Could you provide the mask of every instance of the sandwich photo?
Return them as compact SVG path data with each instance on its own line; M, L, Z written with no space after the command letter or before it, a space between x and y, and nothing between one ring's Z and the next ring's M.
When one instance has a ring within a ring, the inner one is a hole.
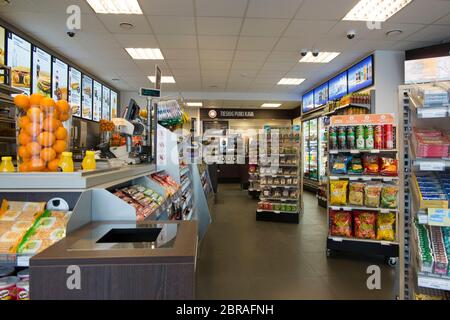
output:
M17 66L19 67L16 67L12 68L11 73L12 71L12 86L17 87L21 87L28 88L30 85L30 81L31 77L30 72L30 68Z
M51 80L50 76L42 72L41 72L37 82L37 87L40 92L45 95L50 95L51 89Z

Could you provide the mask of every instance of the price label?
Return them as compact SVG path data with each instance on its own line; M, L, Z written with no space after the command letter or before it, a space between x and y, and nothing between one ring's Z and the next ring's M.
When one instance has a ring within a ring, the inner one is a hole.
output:
M358 154L361 152L358 150L350 150L350 153L353 154Z
M343 238L339 238L333 237L331 239L334 241L338 242L342 242L343 240Z
M447 115L447 110L443 108L439 109L423 109L419 110L419 115L423 118L437 118L446 117Z
M428 224L428 215L423 214L419 214L418 216L418 220L419 224Z
M423 161L419 163L420 170L423 171L444 171L445 169L445 161Z
M430 208L428 210L428 223L429 225L438 226L450 226L450 209Z
M22 267L28 267L29 265L30 256L17 256L17 266Z
M335 176L330 176L330 178L329 176L330 180L339 180L339 177Z
M369 152L371 153L380 153L380 150L378 149L374 149Z

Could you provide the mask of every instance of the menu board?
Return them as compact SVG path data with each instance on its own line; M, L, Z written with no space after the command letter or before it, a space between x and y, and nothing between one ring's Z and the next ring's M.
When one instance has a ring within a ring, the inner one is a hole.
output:
M0 64L4 65L5 63L5 54L6 50L5 45L5 29L2 27L0 27ZM0 83L4 83L4 79L3 70L0 70Z
M52 64L53 68L52 77L52 98L58 101L61 100L68 100L68 65L56 58L52 58Z
M314 109L314 92L312 91L309 92L303 95L302 101L303 107L303 113L305 113Z
M93 120L96 121L100 121L101 117L102 107L102 86L99 82L95 81L94 80L93 91Z
M405 61L405 83L408 84L441 81L450 81L450 56L444 56L442 57L428 58L424 59L410 60Z
M81 117L81 72L76 69L72 67L69 67L69 102L72 108L72 112L73 116Z
M339 99L345 95L347 94L347 71L345 71L330 80L329 81L329 100L335 100Z
M314 107L317 108L326 104L328 100L328 82L327 82L314 89Z
M370 56L348 69L348 89L349 93L355 92L373 85L373 56Z
M31 74L31 44L27 41L8 31L7 42L7 65L11 67L12 83L12 87L17 88L24 91L25 93L30 94Z
M93 112L92 113L93 106L92 99L93 93L92 82L92 78L89 77L85 75L82 75L82 118L92 120Z
M32 88L32 93L38 93L50 97L51 95L51 55L37 47L33 45L33 58L32 71L33 75Z
M109 117L111 116L110 111L110 89L104 86L103 87L103 95L102 100L103 98L102 109L102 119L108 120L112 119Z
M117 98L118 96L116 92L111 90L111 118L117 118L117 111L118 103Z

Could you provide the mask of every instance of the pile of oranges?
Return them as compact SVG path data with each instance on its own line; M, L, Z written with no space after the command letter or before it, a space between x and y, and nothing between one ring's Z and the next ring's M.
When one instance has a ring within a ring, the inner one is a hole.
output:
M60 100L56 102L51 98L36 94L29 96L22 94L15 96L14 101L15 105L20 111L17 119L18 133L17 139L18 143L19 172L26 172L38 171L49 172L54 172L58 170L58 165L61 153L67 149L68 143L68 131L62 124L71 118L71 108L66 100Z

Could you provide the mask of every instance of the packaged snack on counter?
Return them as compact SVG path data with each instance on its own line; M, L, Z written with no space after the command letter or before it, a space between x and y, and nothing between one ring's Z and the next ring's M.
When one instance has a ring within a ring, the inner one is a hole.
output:
M380 198L382 186L381 184L367 184L365 187L365 193L364 202L365 206L378 208L380 205Z
M375 227L376 223L376 213L370 212L360 212L356 211L358 212L354 212L354 236L361 239L375 239L376 237Z
M364 189L366 185L365 183L357 182L350 182L349 187L349 204L359 206L363 206L364 202Z
M448 270L448 259L445 248L443 236L441 227L431 226L430 228L431 234L432 252L433 250L434 266L433 273L447 276Z
M352 235L352 216L351 212L345 211L340 211L330 210L330 235L336 236L351 237Z
M449 153L450 141L448 137L444 135L441 131L430 129L422 129L414 128L412 138L412 145L415 151L417 157L436 158L448 157Z
M377 216L377 240L394 241L395 239L395 222L396 218L394 213L379 213Z
M15 271L14 267L1 266L0 264L0 278L2 278L13 275Z
M390 157L380 157L380 163L379 165L380 169L380 173L381 175L390 176L397 176L398 174L398 163L397 159Z
M363 156L363 160L364 174L371 175L375 175L379 173L379 165L378 156L376 155L367 154Z
M350 163L349 174L362 174L363 172L363 168L362 161L361 157L357 156L353 156Z
M347 174L347 166L352 157L350 156L349 156L340 155L336 157L333 162L332 171L333 174Z
M29 278L29 269L25 269L23 270L18 272L17 275L18 276L20 280L29 280L30 276Z
M14 276L10 276L6 277L0 278L0 300L16 300L16 285L19 281L19 278L18 278Z
M16 283L16 299L19 300L30 300L29 293L29 281L27 280L22 280Z
M381 190L381 198L380 202L382 208L386 208L395 209L398 207L397 196L399 189L399 187L395 185L392 185L384 184Z
M348 181L346 180L333 180L331 181L330 182L330 204L333 205L346 205L347 203L347 191Z

